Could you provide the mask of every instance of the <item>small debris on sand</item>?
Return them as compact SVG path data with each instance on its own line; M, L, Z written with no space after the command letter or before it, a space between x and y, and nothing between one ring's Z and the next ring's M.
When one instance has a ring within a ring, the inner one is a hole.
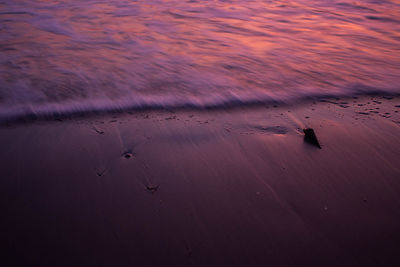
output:
M311 144L316 146L321 149L321 147L313 129L311 128L306 128L308 129L303 129L304 135L305 133L304 140L307 142Z

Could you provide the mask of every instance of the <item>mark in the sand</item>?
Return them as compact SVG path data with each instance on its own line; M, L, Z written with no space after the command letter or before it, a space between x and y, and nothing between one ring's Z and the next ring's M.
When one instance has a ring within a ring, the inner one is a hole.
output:
M175 114L174 116L166 117L165 120L169 120L176 119L177 118Z
M146 185L146 189L152 193L152 194L156 192L158 190L159 186L160 185L151 186L153 185Z
M285 134L289 131L288 130L286 127L282 126L254 126L254 128L260 131L269 133L274 134Z
M96 128L97 127L92 127L95 132L99 134L104 134L104 131L101 130Z
M396 108L400 108L400 105L395 105Z
M330 100L325 99L321 99L317 101L324 103L338 104L340 103Z
M188 257L192 257L192 249L187 245L185 245L185 253Z
M339 107L346 108L350 107L348 105L340 104L339 103Z
M116 240L119 240L119 238L118 234L114 231L113 230L113 234Z
M96 171L96 174L100 177L104 175L106 171L106 169L100 169Z
M163 139L167 139L168 142L175 143L181 143L179 144L186 143L200 143L207 142L214 138L214 136L206 133L204 132L197 132L183 133L179 133L175 133L167 134L163 135Z
M366 112L358 112L358 114L363 115L370 115L370 113Z
M124 152L122 156L126 159L129 159L133 157L134 155L131 151L128 151Z

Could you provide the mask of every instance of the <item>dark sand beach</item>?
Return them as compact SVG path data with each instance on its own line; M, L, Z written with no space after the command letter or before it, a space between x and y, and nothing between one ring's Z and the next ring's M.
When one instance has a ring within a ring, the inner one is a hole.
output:
M337 0L211 1L52 0L2 0L0 6L0 231L1 251L0 266L120 266L157 267L216 266L400 266L400 0L370 1Z
M295 105L265 106L219 110L146 111L47 121L3 124L0 129L1 150L0 189L2 212L2 242L6 249L6 266L400 266L400 98L367 96L357 98L310 101ZM321 149L304 141L303 128L313 128L321 145Z

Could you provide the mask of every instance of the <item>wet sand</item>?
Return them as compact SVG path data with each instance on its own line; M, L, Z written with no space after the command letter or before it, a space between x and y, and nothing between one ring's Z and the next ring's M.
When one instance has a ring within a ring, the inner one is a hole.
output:
M242 109L199 111L194 110L134 112L114 115L12 124L0 126L0 188L2 215L2 239L7 251L6 265L25 266L285 266L399 266L400 222L400 98L368 96L348 99L330 99L287 106L264 106ZM322 149L305 142L302 128L314 128Z

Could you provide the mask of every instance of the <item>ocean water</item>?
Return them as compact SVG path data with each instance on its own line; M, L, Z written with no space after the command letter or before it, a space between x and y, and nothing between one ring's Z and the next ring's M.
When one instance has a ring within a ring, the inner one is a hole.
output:
M338 0L290 0L286 1L216 0L211 1L157 0L136 1L120 0L2 0L0 6L0 117L63 114L78 112L90 112L136 108L167 107L207 107L276 101L291 102L310 97L351 95L375 92L400 93L400 0L370 0L360 1Z

